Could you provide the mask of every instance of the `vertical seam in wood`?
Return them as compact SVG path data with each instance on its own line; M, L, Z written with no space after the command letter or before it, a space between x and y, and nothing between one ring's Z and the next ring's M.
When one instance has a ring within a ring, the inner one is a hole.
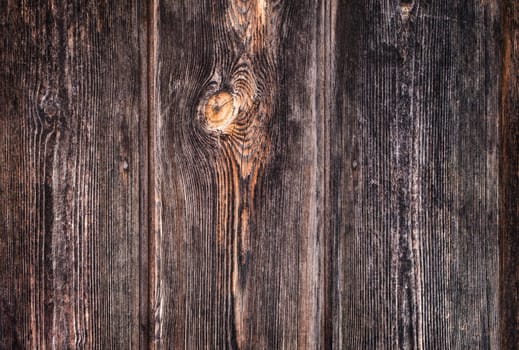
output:
M322 236L317 238L322 239L322 247L320 251L320 261L321 271L320 286L321 290L320 295L320 300L322 312L320 316L320 347L324 349L334 348L334 333L333 329L337 320L333 319L334 297L337 284L333 274L333 266L336 262L334 232L329 232L330 226L328 221L330 209L329 207L330 165L330 158L329 125L330 117L330 98L332 91L331 79L333 75L333 63L334 65L332 44L333 36L332 17L334 14L332 8L332 4L334 0L324 0L321 4L321 22L319 36L319 41L324 44L319 48L321 57L318 56L317 64L322 66L318 69L321 71L318 76L322 76L323 81L318 83L318 87L322 89L321 95L321 100L318 105L323 114L319 117L321 118L322 129L320 133L323 140L319 141L323 148L317 147L322 150L323 173L321 183L323 193L322 198Z
M506 186L507 169L505 169L507 161L507 144L506 146L507 120L506 112L507 86L509 77L510 53L511 49L510 44L510 19L508 11L510 10L508 1L504 1L501 5L501 65L499 110L500 114L498 129L499 129L499 137L498 144L499 150L498 191L498 226L499 272L499 306L498 310L499 330L499 344L504 349L512 348L513 344L510 344L510 337L513 339L507 332L511 327L507 324L509 320L506 312L504 308L507 304L506 299L510 296L506 292L506 288L510 288L507 284L507 275L509 272L507 246L509 242L505 215L507 214L506 191L505 184Z
M148 193L147 202L148 223L147 230L147 264L148 268L147 283L147 298L146 302L147 310L146 330L149 350L156 348L155 339L155 325L154 318L152 314L154 311L153 304L155 297L154 291L156 270L155 259L156 247L155 236L156 219L155 202L156 198L155 187L154 167L155 163L155 145L154 141L155 133L155 104L156 92L155 88L156 64L156 55L157 25L156 21L157 7L157 0L149 0L148 4L147 13L146 40L147 38L147 82L146 86L147 90L147 151L147 171L148 175L147 192Z
M139 185L140 187L139 203L140 211L139 215L140 219L139 228L139 256L138 260L139 276L139 318L138 329L139 349L145 349L149 347L149 333L150 329L149 306L149 280L150 276L149 272L149 262L150 256L149 252L150 233L150 221L151 217L150 212L149 201L151 197L149 185L151 180L150 173L150 112L149 67L149 13L147 1L139 1L137 4L137 22L139 26L140 71L141 107L139 125L139 159L141 163L139 167L140 175Z

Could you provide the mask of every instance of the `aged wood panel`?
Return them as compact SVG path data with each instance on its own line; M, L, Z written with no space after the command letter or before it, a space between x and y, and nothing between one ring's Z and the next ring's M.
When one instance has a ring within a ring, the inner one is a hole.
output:
M2 1L0 7L0 188L0 281L0 349L71 349L75 348L126 349L139 347L140 225L146 222L143 184L146 161L146 103L145 75L141 74L146 55L145 39L142 35L143 6L135 2L65 1L60 2L34 1L28 2Z
M332 193L330 205L336 209L333 229L337 237L339 284L337 335L337 348L356 349L494 349L499 347L498 308L498 166L500 46L500 10L498 1L341 1L337 11L336 53L337 117L332 119L330 139L339 140L331 150Z
M108 2L83 0L71 2L0 2L0 259L0 348L38 348L283 349L514 349L519 347L518 230L519 9L516 1L340 0L164 0Z
M325 109L321 63L325 48L323 23L318 20L325 6L313 1L207 1L195 4L187 1L157 1L153 8L156 16L153 97L152 145L153 155L153 208L156 218L152 231L150 309L153 331L152 340L155 348L237 348L241 349L316 348L322 342L323 292L323 242L325 182L326 171L323 167L326 145L324 134Z
M501 315L500 322L502 335L501 340L502 349L519 349L519 2L510 0L503 2L502 37L503 50L502 65L501 110L501 147L500 170L500 228L501 276L500 285Z

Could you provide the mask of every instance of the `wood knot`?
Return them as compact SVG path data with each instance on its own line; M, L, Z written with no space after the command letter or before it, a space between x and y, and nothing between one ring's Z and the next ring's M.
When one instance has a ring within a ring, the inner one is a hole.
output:
M412 0L402 0L400 4L400 16L401 14L402 21L406 22L409 18L412 11L414 7L414 1Z
M229 92L223 91L219 91L210 96L205 105L204 110L204 115L209 129L223 131L229 126L235 117L236 111L234 98Z

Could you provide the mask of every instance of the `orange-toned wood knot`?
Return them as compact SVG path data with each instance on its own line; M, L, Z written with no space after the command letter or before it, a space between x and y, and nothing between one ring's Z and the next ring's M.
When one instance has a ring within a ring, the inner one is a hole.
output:
M229 126L235 118L237 107L236 109L234 97L229 92L223 91L219 91L210 96L205 105L204 110L204 114L207 125L210 130L226 131Z
M400 4L400 16L401 14L402 21L406 22L409 18L412 11L414 7L414 1L412 0L402 0Z

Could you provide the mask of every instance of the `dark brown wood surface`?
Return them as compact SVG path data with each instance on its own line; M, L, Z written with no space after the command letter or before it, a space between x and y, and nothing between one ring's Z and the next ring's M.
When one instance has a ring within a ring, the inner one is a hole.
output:
M153 123L154 183L156 221L153 228L154 241L151 304L153 335L152 344L157 348L266 348L316 348L322 341L323 294L324 290L322 265L324 242L325 155L326 151L325 126L324 68L320 63L326 49L324 25L318 21L324 9L315 2L247 1L205 1L193 7L189 1L157 1L155 110Z
M142 169L147 163L145 123L146 119L146 90L145 76L141 77L141 62L146 56L146 46L141 46L143 7L135 2L102 2L91 1L65 2L8 2L0 4L0 197L0 349L71 349L75 348L126 349L139 347L140 283L144 283L140 273L140 248L142 215L147 206L143 200Z
M0 1L0 297L0 349L519 349L519 208L518 152L519 126L519 8L515 0L385 0L201 0L97 1Z
M502 53L501 104L501 128L500 132L501 140L500 175L500 251L501 255L500 266L500 291L501 311L500 315L501 345L503 349L519 349L519 5L517 1L510 0L503 3L502 36Z
M336 17L342 20L337 27L337 117L331 130L340 130L341 134L330 138L343 141L334 151L335 167L330 173L343 174L344 178L336 183L335 197L336 230L339 254L338 265L340 295L338 309L339 344L346 349L496 349L499 344L498 307L499 262L498 255L498 162L500 47L500 8L496 2L426 1L407 2L349 1L340 6Z

